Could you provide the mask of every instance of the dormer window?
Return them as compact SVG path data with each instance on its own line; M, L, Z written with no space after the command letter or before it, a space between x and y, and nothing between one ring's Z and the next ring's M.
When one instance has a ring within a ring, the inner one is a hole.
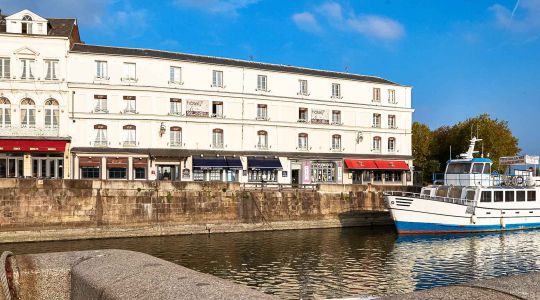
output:
M31 16L27 15L23 16L21 24L22 26L22 34L31 34L32 32L32 20Z

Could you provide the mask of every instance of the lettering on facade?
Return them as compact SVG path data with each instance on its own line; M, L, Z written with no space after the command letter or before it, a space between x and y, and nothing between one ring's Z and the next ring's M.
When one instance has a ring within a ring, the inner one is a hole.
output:
M190 177L190 169L184 168L182 171L182 178L185 179L189 179Z
M323 109L312 109L311 112L311 122L317 124L329 124L329 110Z
M208 117L209 113L209 105L207 100L186 100L186 115L189 116Z

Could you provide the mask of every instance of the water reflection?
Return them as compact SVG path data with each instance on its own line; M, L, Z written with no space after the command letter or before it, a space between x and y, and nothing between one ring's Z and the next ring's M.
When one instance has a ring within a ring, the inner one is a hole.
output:
M0 249L8 249L19 254L28 253L115 248L144 252L202 272L208 273L259 289L268 293L291 299L330 298L375 295L376 296L393 294L472 280L539 270L537 250L540 245L540 231L479 235L419 237L397 237L392 228L369 229L356 228L228 234L105 240L35 243L0 245Z

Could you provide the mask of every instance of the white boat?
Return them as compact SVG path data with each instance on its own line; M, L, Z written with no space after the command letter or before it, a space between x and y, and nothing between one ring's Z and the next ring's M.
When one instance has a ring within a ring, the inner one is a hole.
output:
M398 233L405 234L463 233L516 230L540 228L540 201L536 198L540 188L540 178L534 176L536 171L531 168L506 172L504 176L491 172L492 160L482 157L473 157L478 152L474 150L475 144L480 139L472 138L467 153L461 154L459 159L453 159L448 161L441 185L434 184L422 188L420 193L397 192L388 192L384 194L386 204L394 221ZM534 164L538 165L538 157L525 156L524 160L514 159L513 163L525 162L530 163L526 159L532 158ZM502 157L500 163L505 163Z

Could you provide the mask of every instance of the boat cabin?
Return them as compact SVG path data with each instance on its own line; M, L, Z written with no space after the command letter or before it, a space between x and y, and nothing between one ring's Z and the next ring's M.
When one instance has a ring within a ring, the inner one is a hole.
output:
M444 185L463 186L488 186L492 185L491 167L492 161L487 158L472 158L470 159L457 159L448 161L444 176Z

